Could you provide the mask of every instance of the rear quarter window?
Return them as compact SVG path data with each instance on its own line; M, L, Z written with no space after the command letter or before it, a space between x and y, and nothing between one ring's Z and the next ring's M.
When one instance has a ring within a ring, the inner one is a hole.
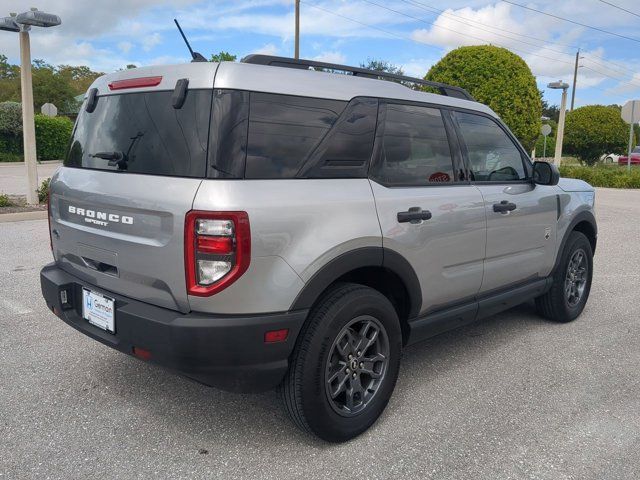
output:
M251 92L245 178L294 178L310 154L333 126L346 106L346 102L341 101Z
M182 108L173 108L171 99L172 91L129 93L99 97L94 111L90 113L83 109L78 118L64 166L144 174L190 177L202 177L206 176L207 146L212 94L211 90L189 90Z

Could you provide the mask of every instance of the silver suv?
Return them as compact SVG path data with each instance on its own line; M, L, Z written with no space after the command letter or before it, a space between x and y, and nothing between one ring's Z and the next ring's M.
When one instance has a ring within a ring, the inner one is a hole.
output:
M533 299L542 316L563 323L579 317L588 298L597 236L593 189L583 181L560 179L556 168L546 163L532 163L516 139L490 108L474 101L466 91L455 87L343 66L275 57L251 56L238 63L197 63L121 71L97 79L86 94L63 167L53 176L50 189L50 230L54 261L41 271L42 292L50 309L70 326L108 346L181 373L201 383L240 393L277 388L292 419L299 427L329 441L343 441L362 433L378 419L395 387L403 347ZM409 84L429 87L435 94L408 88Z

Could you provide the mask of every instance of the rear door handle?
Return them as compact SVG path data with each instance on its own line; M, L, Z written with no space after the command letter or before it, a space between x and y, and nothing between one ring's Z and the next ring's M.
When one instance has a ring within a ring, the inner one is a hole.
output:
M408 222L416 224L424 220L428 220L432 218L431 212L427 210L424 210L420 207L412 207L407 211L397 213L397 219L399 223L404 223Z
M494 204L493 207L493 211L505 214L516 209L517 207L515 203L512 203L506 200L504 200L499 203Z

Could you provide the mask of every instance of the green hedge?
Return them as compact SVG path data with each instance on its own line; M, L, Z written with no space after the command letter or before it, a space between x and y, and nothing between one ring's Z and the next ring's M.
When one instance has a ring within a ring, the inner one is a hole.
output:
M37 156L38 160L58 160L64 157L73 128L73 123L68 117L49 117L42 115L35 115L35 124ZM17 123L15 106L20 104L6 103L0 103L0 161L23 161L23 154L22 125Z
M73 123L67 117L49 117L42 115L35 115L35 122L36 140L37 156L39 160L57 160L63 158L69 142L73 128Z
M560 172L563 177L581 179L596 187L625 188L640 188L640 167L632 167L631 172L628 171L626 166L620 166L616 165L610 166L603 166L599 165L594 167L582 166L561 166Z

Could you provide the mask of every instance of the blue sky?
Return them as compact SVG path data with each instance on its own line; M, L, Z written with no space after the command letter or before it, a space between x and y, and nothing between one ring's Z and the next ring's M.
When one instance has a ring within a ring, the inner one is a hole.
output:
M543 88L549 81L561 79L571 82L576 49L582 49L575 105L621 103L640 96L640 18L597 0L534 1L513 0L519 4L618 34L611 35L534 12L508 2L466 1L451 0L445 3L429 0L301 0L301 57L356 65L370 58L387 60L403 67L407 74L421 76L448 51L461 45L492 44L506 47L523 57ZM0 0L0 16L13 11L24 11L33 5L61 16L64 24L53 29L34 29L32 36L32 56L54 64L84 64L108 73L129 63L142 65L185 62L189 60L188 53L172 21L175 16L180 20L195 49L207 56L222 49L241 56L256 52L293 56L293 0L240 0L232 1L166 0L101 0L97 2L46 0L39 5L32 0ZM16 35L0 32L0 53L7 55L14 63L18 63L18 44ZM635 0L610 0L614 4L640 15L640 4ZM559 92L546 89L545 98L551 103L559 103Z

